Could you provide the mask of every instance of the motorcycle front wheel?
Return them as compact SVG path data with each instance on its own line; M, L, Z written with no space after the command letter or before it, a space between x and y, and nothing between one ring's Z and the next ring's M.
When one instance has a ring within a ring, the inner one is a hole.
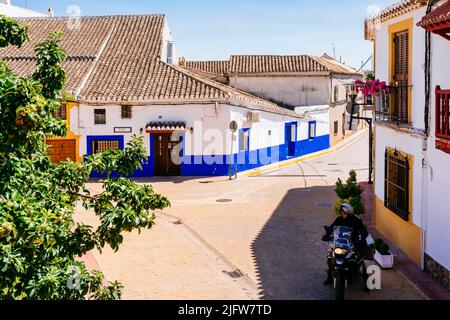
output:
M346 285L345 286L346 281L346 277L344 272L337 272L335 281L335 294L336 300L344 300Z

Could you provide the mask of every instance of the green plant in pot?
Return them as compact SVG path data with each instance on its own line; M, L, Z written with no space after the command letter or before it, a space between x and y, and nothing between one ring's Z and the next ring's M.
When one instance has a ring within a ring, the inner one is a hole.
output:
M363 191L361 187L357 183L356 174L357 173L353 170L349 172L349 177L345 183L340 179L336 182L336 187L335 192L339 198L336 202L334 208L337 215L339 215L340 211L339 209L341 204L346 203L350 204L353 208L356 215L362 215L365 211L361 196Z
M386 243L381 239L376 239L374 243L375 249L382 255L386 256L391 254L390 252L390 248L388 244Z

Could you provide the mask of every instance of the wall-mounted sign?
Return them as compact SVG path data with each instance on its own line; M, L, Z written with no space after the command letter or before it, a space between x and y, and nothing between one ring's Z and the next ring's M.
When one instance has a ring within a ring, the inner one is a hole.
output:
M132 133L132 128L130 127L114 127L114 133Z

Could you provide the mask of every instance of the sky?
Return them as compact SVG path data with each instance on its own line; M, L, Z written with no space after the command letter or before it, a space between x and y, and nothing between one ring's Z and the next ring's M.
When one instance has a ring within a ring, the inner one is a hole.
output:
M51 6L57 15L63 16L72 15L71 6L78 6L82 15L132 14L141 13L162 13L166 15L175 40L175 45L180 56L184 56L188 60L227 60L231 54L263 54L288 55L307 54L319 56L326 53L337 58L354 67L361 67L361 62L368 59L372 53L372 44L364 39L363 21L371 13L395 3L395 0L242 0L88 0L12 0L12 4L38 11L45 12Z

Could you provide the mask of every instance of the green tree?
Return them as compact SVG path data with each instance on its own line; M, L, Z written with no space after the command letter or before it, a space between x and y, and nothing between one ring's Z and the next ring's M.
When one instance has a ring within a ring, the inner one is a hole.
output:
M154 210L164 208L170 205L166 197L155 193L150 185L139 185L125 178L140 167L146 155L142 139L134 137L123 151L110 151L86 157L84 164L67 161L58 164L52 163L47 154L46 138L54 136L64 136L67 131L65 122L52 116L61 106L58 100L66 80L66 74L60 64L67 56L59 44L62 34L58 32L50 35L47 40L36 46L37 68L32 76L24 78L14 75L4 61L0 61L0 299L120 299L122 287L118 282L106 282L102 273L97 271L89 272L84 263L77 259L95 248L101 251L106 245L117 251L123 241L123 233L150 228L154 225ZM11 45L20 47L28 40L27 27L10 18L0 15L0 47ZM101 222L97 228L74 221L73 215L77 205L93 211ZM107 174L103 182L103 192L92 196L85 186L90 174L95 171Z

